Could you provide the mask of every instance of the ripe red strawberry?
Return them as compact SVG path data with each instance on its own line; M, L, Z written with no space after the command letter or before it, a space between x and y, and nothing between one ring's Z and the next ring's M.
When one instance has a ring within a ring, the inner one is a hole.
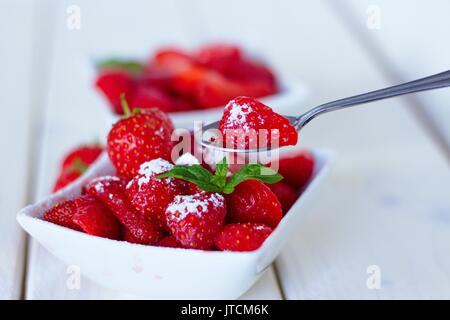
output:
M258 82L263 82L269 86L270 86L273 91L276 91L276 79L274 75L270 69L264 65L257 62L244 59L246 60L242 59L235 62L231 68L229 68L225 71L225 75L231 79L245 82L250 83L255 81Z
M92 235L102 237L118 240L121 234L121 226L116 218L103 204L94 197L89 195L85 195L73 200L76 206L76 210L71 220L80 227L85 232Z
M171 236L167 236L160 240L157 244L157 246L163 247L182 248L182 245L176 240L174 236L170 235Z
M85 170L66 170L61 172L54 184L52 192L56 192L73 182L77 179L83 174Z
M140 109L155 108L155 107L165 112L169 112L173 110L175 103L170 96L160 89L153 86L148 86L140 85L135 88L132 95L131 104L132 106L140 108Z
M217 193L204 193L194 195L176 196L174 200L169 206L166 211L166 219L167 225L170 229L173 235L184 247L207 250L213 247L215 237L222 227L225 218L226 212L224 197Z
M230 69L233 69L237 62L241 60L242 54L240 48L234 45L220 43L218 44L214 44L203 46L196 54L197 61L201 64L207 67L218 71L223 74L227 74Z
M123 228L123 240L130 243L141 244L142 244L141 242L138 238L134 237L132 233L130 232L128 228L124 227L126 228Z
M161 68L163 67L173 72L177 72L183 70L192 66L193 65L197 64L194 57L183 51L177 48L166 48L158 51L151 59L149 65L152 66L157 66Z
M65 169L71 167L79 161L80 161L87 166L91 164L99 157L104 148L99 145L94 144L92 145L82 145L74 149L67 154L63 160L62 164L62 168Z
M94 196L105 204L117 218L128 230L134 238L136 243L145 244L153 244L159 241L163 234L162 230L135 210L129 202L125 194L125 180L115 177L106 176L95 179L89 182L86 186L86 193Z
M237 97L229 102L225 107L223 116L219 124L219 129L229 145L229 147L243 149L270 146L278 143L279 146L295 145L297 143L298 135L295 128L290 124L288 119L274 112L271 108L252 98L246 97ZM235 139L240 136L245 137L245 139ZM259 131L264 128L266 131Z
M165 211L168 206L173 200L176 195L182 194L186 186L184 181L173 178L158 179L156 176L173 168L172 164L165 160L159 158L143 163L140 167L138 174L126 185L126 194L134 208L160 227L165 228Z
M137 174L141 164L147 161L158 158L170 159L171 149L171 135L174 128L172 123L168 116L163 112L157 109L143 109L132 115L130 114L128 106L124 101L125 117L114 124L108 135L107 144L107 150L111 161L120 175L131 179Z
M53 192L57 191L74 181L82 175L95 160L99 157L103 150L102 146L94 145L85 145L77 148L68 153L64 159L62 165L61 172L57 179L53 188Z
M285 215L298 198L298 192L287 184L283 182L279 182L277 183L268 185L269 187L277 197L282 207L283 212Z
M68 200L66 201L60 202L44 213L43 218L45 220L65 227L80 231L82 230L80 226L72 221L73 216L77 209L76 203L72 200Z
M237 96L247 94L246 89L242 85L235 81L231 81L219 73L213 71L209 71L201 78L200 78L196 84L194 94L195 101L203 108L211 108L225 105L231 99Z
M258 249L268 236L272 233L272 229L264 224L250 223L238 223L236 224L229 224L225 226L218 236L215 241L216 246L221 250L234 251L252 251Z
M282 208L280 203L275 194L262 182L255 180L247 180L237 185L233 193L227 196L227 206L229 218L233 222L242 222L262 223L273 228L277 226L282 217Z
M314 166L314 158L309 152L305 150L292 156L288 156L280 159L278 163L279 168L278 171L284 178L283 182L288 184L295 189L303 188L309 180L313 172Z
M95 84L98 89L103 92L103 93L110 103L113 110L116 114L122 114L123 112L121 105L120 96L124 94L129 97L134 87L134 80L131 74L125 70L115 69L106 69L101 71L96 80Z

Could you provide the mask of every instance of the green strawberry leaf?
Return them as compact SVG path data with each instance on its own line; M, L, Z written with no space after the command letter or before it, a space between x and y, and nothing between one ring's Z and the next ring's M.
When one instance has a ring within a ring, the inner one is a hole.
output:
M160 179L172 177L188 181L194 183L201 189L208 192L213 192L229 194L232 193L237 185L245 180L254 179L258 180L262 182L272 184L280 181L284 178L273 170L260 164L249 164L243 167L239 170L228 180L227 179L229 168L225 157L223 160L216 164L216 171L214 175L200 165L182 166L175 166L170 170L156 177Z
M97 66L98 69L107 69L111 68L122 69L127 71L135 75L139 74L144 70L144 66L141 62L134 60L128 60L112 59L108 59L98 63Z

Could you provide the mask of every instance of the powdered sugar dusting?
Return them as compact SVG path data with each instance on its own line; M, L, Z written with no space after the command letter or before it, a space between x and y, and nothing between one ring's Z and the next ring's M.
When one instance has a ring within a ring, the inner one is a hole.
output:
M199 196L205 193L199 193L201 194L189 195L180 195L176 196L171 204L167 207L166 212L167 213L173 214L173 218L177 221L183 220L189 214L194 214L201 217L203 213L207 211L209 205L212 205L214 207L219 207L224 205L224 197L217 193L211 193L209 197L205 197L199 198ZM177 211L180 215L176 215Z
M161 158L159 158L146 162L142 163L138 172L138 177L137 181L139 189L145 184L149 182L151 177L168 171L173 168L173 165L167 161ZM135 180L134 178L128 183L127 187L128 189ZM167 181L170 182L173 178L167 178Z
M199 165L200 163L198 159L193 155L190 153L184 153L183 155L178 158L175 162L176 165L188 166L195 165Z
M91 183L96 191L96 192L101 193L105 192L104 191L104 185L109 181L120 181L120 179L118 177L114 176L102 176L91 180L90 184Z
M226 128L241 128L245 130L248 129L247 119L247 115L253 111L252 107L246 104L239 104L234 100L232 100L227 104L226 109L230 112L225 125Z

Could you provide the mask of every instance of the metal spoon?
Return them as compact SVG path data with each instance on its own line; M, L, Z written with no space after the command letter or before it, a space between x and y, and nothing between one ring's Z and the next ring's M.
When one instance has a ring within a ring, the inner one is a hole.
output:
M298 116L283 116L299 131L314 118L321 114L353 106L375 101L412 93L446 87L450 85L450 70L416 80L366 93L337 100L320 105ZM205 139L202 134L200 144L208 148L217 149L224 152L245 153L266 151L272 149L279 148L278 146L271 148L272 147L253 149L243 149L223 148L222 146L216 145L209 139ZM218 121L202 127L202 132L209 130L218 128L219 122Z

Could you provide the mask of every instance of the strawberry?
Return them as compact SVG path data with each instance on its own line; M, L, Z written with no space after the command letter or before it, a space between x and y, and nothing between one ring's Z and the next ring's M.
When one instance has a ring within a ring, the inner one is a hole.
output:
M124 228L123 233L123 240L130 243L141 244L141 240L133 236L133 234L131 232L128 228Z
M52 192L56 192L73 182L81 176L87 168L80 170L76 169L66 170L61 172L54 184Z
M121 227L115 216L100 202L94 197L89 195L85 195L73 200L76 210L71 220L80 227L85 232L91 235L113 239L118 240L120 237L121 231Z
M80 161L87 166L91 164L99 157L103 150L103 148L99 145L94 144L92 145L82 145L72 150L67 154L63 160L62 165L62 169L66 169L73 166L76 162Z
M298 194L296 190L291 187L287 184L283 182L279 182L274 184L268 185L269 187L276 196L281 204L283 213L286 214L298 198Z
M268 236L272 233L272 229L264 224L252 223L238 223L234 224L230 224L226 225L215 240L216 247L221 250L232 251L252 251L258 249Z
M237 97L229 102L225 107L223 115L218 128L221 132L228 146L233 148L244 149L270 146L274 144L281 146L295 145L297 143L298 135L295 128L290 124L288 119L274 112L271 108L252 98L246 97ZM242 135L243 139L237 139Z
M216 235L221 229L225 219L226 211L224 197L217 193L203 193L192 195L176 196L173 201L166 210L166 222L176 240L180 242L184 247L207 250L212 249Z
M140 85L135 88L133 93L131 101L131 105L138 107L141 109L153 108L155 107L165 112L170 112L174 107L175 102L171 98L171 97L162 90L158 88L153 86L148 86Z
M229 217L232 222L244 222L263 223L274 229L282 218L282 208L280 203L275 194L262 182L255 180L246 180L235 187L234 192L226 196L226 199Z
M189 68L197 63L194 57L183 51L177 48L166 48L158 51L155 54L151 59L149 63L150 66L157 66L161 68L165 68L173 72L177 72Z
M49 210L44 213L43 218L45 220L65 227L80 231L82 230L80 226L72 221L73 216L77 210L76 203L72 200L68 200L59 203L54 206Z
M103 93L110 103L113 110L116 114L122 114L123 112L120 99L121 94L125 94L128 96L130 95L133 89L134 85L134 80L131 74L125 70L117 69L106 69L101 71L96 80L95 84L98 89Z
M157 109L152 109L134 110L132 115L124 98L123 97L122 101L126 116L114 124L108 135L107 142L107 150L111 161L121 176L131 178L138 174L139 166L145 162L157 158L170 159L171 147L171 135L174 128L172 122L165 113Z
M161 239L156 245L162 247L181 248L182 248L182 245L178 242L174 236L170 235L171 236L167 236Z
M225 75L230 69L233 69L235 64L242 59L242 54L240 48L236 46L222 43L223 44L214 44L203 46L195 55L198 62L203 65L207 67L218 71Z
M126 194L129 200L136 210L140 212L160 227L165 227L165 211L167 207L173 200L176 195L182 194L186 186L184 181L172 178L157 179L156 176L173 168L172 164L165 160L159 158L143 163L140 167L138 174L126 185Z
M241 60L235 62L232 68L227 69L224 74L229 78L238 81L242 81L250 83L255 81L259 82L263 82L267 84L275 93L276 89L276 80L274 75L270 69L264 65L254 61L246 60L241 59Z
M133 242L143 244L153 244L159 241L163 234L162 230L135 210L129 202L125 194L125 180L115 177L105 176L90 181L86 186L86 193L94 196L105 204L117 218L128 230L134 240Z
M237 82L228 79L219 73L212 71L208 71L204 76L197 81L194 92L193 92L195 100L201 108L211 108L225 105L230 99L247 93L245 88Z
M278 171L284 178L284 182L288 184L293 188L298 190L306 185L310 178L313 172L314 166L314 158L309 152L305 150L297 154L290 156L285 157L278 160Z
M94 145L85 145L77 148L71 151L67 154L63 160L62 165L61 172L56 181L53 188L53 192L56 192L77 179L87 170L90 164L91 164L99 157L103 150L102 146Z

